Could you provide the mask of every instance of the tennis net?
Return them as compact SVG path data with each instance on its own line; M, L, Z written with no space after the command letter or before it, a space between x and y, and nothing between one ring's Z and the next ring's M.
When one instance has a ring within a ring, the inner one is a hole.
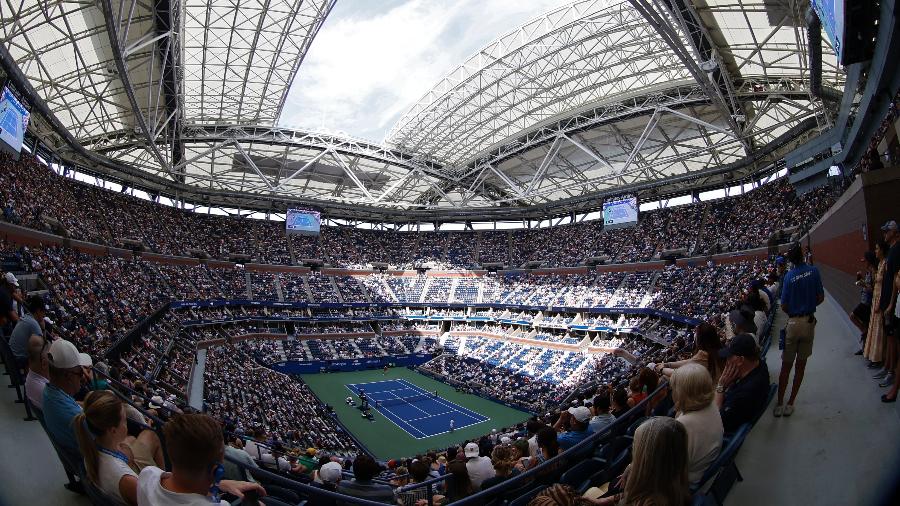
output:
M404 404L412 403L418 401L428 399L435 399L438 397L433 393L426 393L407 397L400 397L382 400L375 401L376 407L380 407Z

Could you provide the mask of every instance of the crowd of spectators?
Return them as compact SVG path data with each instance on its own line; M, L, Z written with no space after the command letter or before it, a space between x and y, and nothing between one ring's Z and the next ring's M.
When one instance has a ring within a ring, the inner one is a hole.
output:
M834 201L827 186L799 196L784 178L735 197L648 211L634 228L604 230L599 220L555 227L514 231L408 232L364 230L323 226L320 237L287 234L280 222L247 218L200 214L83 183L55 172L27 154L16 163L3 154L0 161L7 169L0 174L0 197L4 202L3 217L6 221L103 245L129 247L136 243L147 250L167 254L287 265L300 263L304 258L319 259L338 267L367 268L378 262L402 270L423 266L439 269L469 269L480 263L499 261L517 267L529 261L551 266L576 266L591 258L605 258L612 263L654 260L664 250L679 249L698 254L740 250L765 245L773 231L810 226Z

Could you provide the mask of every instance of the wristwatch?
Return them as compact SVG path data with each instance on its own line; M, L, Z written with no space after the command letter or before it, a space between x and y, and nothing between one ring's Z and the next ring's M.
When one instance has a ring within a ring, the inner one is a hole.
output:
M716 389L715 388L716 393L724 393L725 389L725 388L723 385L719 384L717 384Z

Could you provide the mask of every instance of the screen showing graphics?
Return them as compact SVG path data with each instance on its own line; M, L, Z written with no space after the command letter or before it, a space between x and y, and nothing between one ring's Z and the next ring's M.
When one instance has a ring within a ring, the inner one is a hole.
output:
M638 205L636 196L631 196L609 201L603 203L603 209L604 227L608 228L612 228L632 226L636 224L638 220Z
M813 7L820 20L825 31L835 51L838 61L841 62L843 54L844 33L845 27L844 0L812 0Z
M4 87L0 96L0 142L0 149L11 153L17 158L21 150L30 117L29 111L24 106L8 87Z
M320 232L320 213L315 211L295 209L288 209L286 217L286 229L287 233L292 233L312 235L318 235Z

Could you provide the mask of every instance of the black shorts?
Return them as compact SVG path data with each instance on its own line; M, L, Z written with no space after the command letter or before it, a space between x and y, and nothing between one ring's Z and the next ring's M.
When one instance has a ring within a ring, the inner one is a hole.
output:
M860 303L853 309L852 314L858 319L864 323L868 323L870 321L871 311L871 306L867 304Z

